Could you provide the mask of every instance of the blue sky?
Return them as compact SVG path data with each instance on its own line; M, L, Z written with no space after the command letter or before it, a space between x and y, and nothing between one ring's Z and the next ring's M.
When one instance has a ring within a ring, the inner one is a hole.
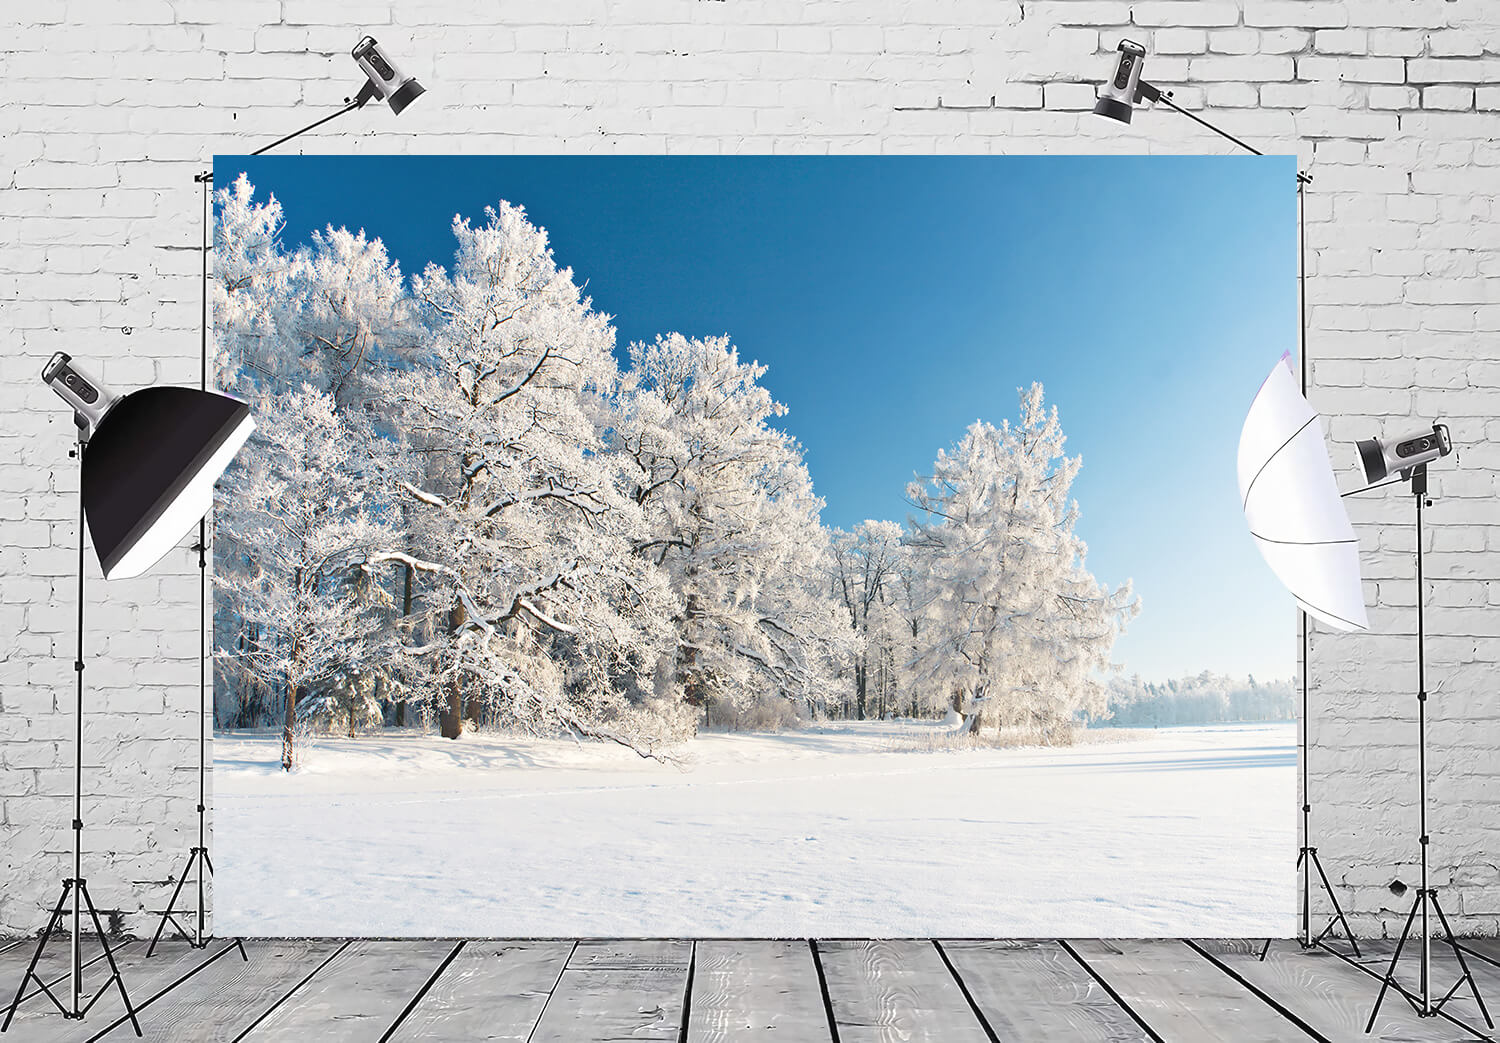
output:
M216 157L215 182L222 187L241 172L284 205L288 245L328 223L378 235L408 273L451 261L453 214L482 220L484 207L502 199L524 206L600 309L615 316L619 346L667 332L731 335L742 355L770 366L764 382L790 410L783 425L801 441L828 524L847 527L867 518L906 519L904 487L977 418L997 422L1016 413L1016 388L1041 380L1083 468L1074 488L1093 573L1111 586L1131 577L1144 606L1114 657L1150 680L1211 670L1262 677L1290 677L1295 653L1296 610L1253 547L1239 509L1234 462L1241 420L1263 378L1284 351L1296 351L1295 159L1288 157L804 157L282 157Z

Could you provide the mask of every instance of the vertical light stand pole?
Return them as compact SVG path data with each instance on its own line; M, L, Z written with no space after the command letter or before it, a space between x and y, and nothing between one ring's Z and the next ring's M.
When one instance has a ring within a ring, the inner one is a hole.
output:
M200 583L200 713L197 817L198 821L198 845L190 849L190 856L158 925L146 955L152 956L168 922L195 949L204 949L210 940L205 928L206 916L206 877L213 872L207 844L206 823L206 752L209 705L207 627L207 515L198 521L198 539L193 549L197 552ZM200 342L200 390L207 390L208 258L208 230L210 218L209 186L212 182L212 171L205 171L194 176L194 181L202 186ZM191 934L178 919L174 908L183 888L189 878L196 878L196 916ZM248 958L241 943L242 960Z
M1356 958L1361 955L1355 936L1339 903L1334 889L1323 867L1316 848L1311 842L1311 804L1309 796L1310 703L1309 692L1310 619L1307 611L1301 611L1302 742L1301 746L1302 844L1297 861L1302 873L1302 908L1300 945L1305 949L1318 944L1340 924ZM1297 177L1299 262L1300 359L1302 396L1307 397L1309 377L1307 342L1307 312L1306 279L1307 255L1305 225L1305 187L1313 181L1310 175L1299 170ZM1312 872L1315 868L1333 906L1335 915L1318 935L1313 934L1311 906ZM1263 947L1261 958L1267 953Z
M76 721L72 827L73 837L72 877L63 881L63 890L0 1028L0 1032L6 1031L26 994L26 988L33 980L65 1019L82 1019L113 984L117 986L127 1014L137 1036L143 1034L106 935L82 874L82 812L85 574L86 517L83 505L82 482L82 464L88 443L89 423L83 416L77 416L77 445L70 453L80 461L79 519L77 589L77 641L74 667L76 678ZM54 930L62 921L70 904L72 920L70 944L69 1000L65 1006L35 970ZM95 995L85 1003L82 999L82 913L86 907L111 973Z

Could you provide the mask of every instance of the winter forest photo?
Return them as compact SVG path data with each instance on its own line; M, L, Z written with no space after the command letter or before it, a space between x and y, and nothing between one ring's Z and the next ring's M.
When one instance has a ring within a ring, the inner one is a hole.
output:
M1295 844L1294 608L1256 555L1239 509L1234 464L1239 424L1268 366L1296 342L1295 203L1291 159L224 157L215 161L211 297L214 380L251 406L257 431L218 487L213 536L215 927L221 934L435 936L1038 936L1284 935L1292 925Z

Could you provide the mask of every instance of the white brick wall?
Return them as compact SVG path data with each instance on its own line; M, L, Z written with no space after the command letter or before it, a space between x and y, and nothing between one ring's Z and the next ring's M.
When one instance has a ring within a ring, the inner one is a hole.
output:
M1150 76L1266 151L1295 152L1317 178L1308 202L1315 400L1344 444L1411 413L1446 418L1463 449L1435 473L1430 545L1432 686L1450 677L1432 708L1435 877L1461 930L1495 934L1500 923L1500 483L1500 5L1491 0L689 0L319 3L312 0L30 0L6 5L0 30L0 653L0 936L37 930L66 868L75 475L66 456L71 421L36 376L55 349L103 362L102 377L125 385L197 379L197 172L215 152L245 152L326 112L359 84L346 50L364 29L375 33L430 89L401 119L372 106L296 143L305 152L1163 152L1226 152L1227 144L1165 110L1118 129L1086 114L1107 53L1124 33L1151 47ZM192 557L184 548L142 579L92 587L88 735L89 877L93 894L136 932L150 928L194 827L196 593ZM1313 635L1316 841L1362 933L1390 932L1406 906L1387 886L1414 882L1413 571L1408 502L1392 495L1352 504L1366 554L1372 635Z

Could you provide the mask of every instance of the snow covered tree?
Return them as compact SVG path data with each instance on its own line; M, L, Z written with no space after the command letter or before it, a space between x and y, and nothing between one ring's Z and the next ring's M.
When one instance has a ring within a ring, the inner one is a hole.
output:
M756 362L743 363L727 337L700 339L674 334L630 346L630 363L618 401L620 415L611 432L616 456L623 460L628 495L644 511L649 532L635 543L638 556L665 571L683 607L676 617L676 655L670 675L657 678L659 692L676 686L687 705L740 707L761 698L781 698L820 707L832 693L835 674L855 646L848 628L839 625L828 585L830 542L797 442L769 422L787 412L758 382L767 370Z
M1021 392L1019 424L974 422L953 449L940 451L931 475L908 486L908 499L919 510L909 542L922 581L919 598L922 623L918 679L931 697L951 699L954 708L969 713L976 732L982 720L1031 729L1045 741L1061 741L1078 713L1104 709L1104 690L1098 675L1109 668L1113 641L1139 607L1128 582L1109 591L1085 568L1086 547L1075 531L1078 507L1067 498L1082 458L1064 456L1064 437L1055 409L1046 410L1040 383Z
M1252 676L1239 680L1205 670L1194 676L1170 679L1164 682L1146 682L1138 675L1112 678L1108 685L1108 713L1093 715L1095 721L1123 727L1161 726L1239 721L1269 721L1292 720L1295 715L1293 682L1289 679L1262 684Z
M854 666L854 712L860 720L872 712L878 717L887 711L888 696L895 696L897 666L908 657L900 652L908 643L903 632L906 625L897 607L899 592L895 584L905 555L902 527L893 522L867 520L850 532L835 531L832 541L835 589L859 641Z
M394 476L404 496L413 550L393 550L381 558L418 570L433 593L409 630L426 636L411 648L427 659L443 735L458 738L465 716L538 731L559 728L618 741L647 754L682 737L686 717L654 695L652 683L660 658L671 650L671 619L680 610L661 573L631 550L648 535L639 503L622 493L617 457L602 451L609 401L617 381L612 328L553 258L545 231L529 223L522 209L501 202L480 226L455 218L456 253L452 273L433 265L411 283L428 332L423 353L410 365L392 370L383 386L393 425L402 438L403 469Z
M231 185L214 192L215 213L210 291L213 322L213 369L220 387L241 394L265 368L265 359L283 355L277 340L278 317L289 295L290 258L285 255L279 239L284 224L282 210L274 197L263 203L254 201L254 187L242 173Z
M215 194L218 219L215 226L213 299L217 383L248 401L254 414L278 410L280 397L306 384L329 395L360 431L380 420L370 383L371 373L405 359L419 332L401 272L379 240L333 228L313 234L309 243L287 253L279 239L283 215L275 198L256 202L253 187L243 175ZM348 719L372 721L375 692L389 693L390 659L372 658L346 683ZM232 500L221 504L215 557L221 569L248 555L237 539L257 522L233 514L241 506ZM217 613L215 621L216 645L229 648L257 642L261 619ZM388 601L379 577L351 573L338 581L362 601L362 612ZM368 510L392 528L400 528L399 504L371 482L365 488ZM230 661L220 665L227 693L265 690ZM361 714L353 714L355 691L364 692ZM321 709L320 699L303 702L304 714Z
M309 243L289 253L281 245L282 211L274 197L257 204L253 187L242 174L232 185L215 193L218 216L215 228L213 300L217 369L223 387L254 399L258 389L294 389L304 382L331 393L340 406L348 406L355 392L365 390L361 378L373 365L384 365L409 353L419 334L402 273L379 239L333 227L313 232Z
M235 521L235 553L219 556L215 580L238 616L257 623L253 641L243 637L219 652L261 682L285 690L282 767L290 771L294 763L294 729L300 700L307 698L331 704L335 693L349 688L364 663L393 653L388 627L351 580L371 552L392 539L390 527L370 507L370 451L368 434L346 423L327 393L305 384L298 390L265 398L256 409L256 430L249 447L221 484L227 517Z

